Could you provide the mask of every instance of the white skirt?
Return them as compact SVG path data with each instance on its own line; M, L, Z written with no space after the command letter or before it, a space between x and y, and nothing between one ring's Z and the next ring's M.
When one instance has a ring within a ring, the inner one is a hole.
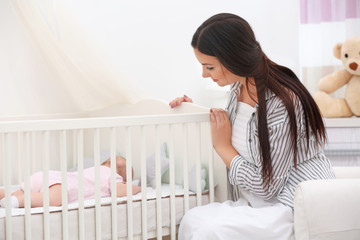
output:
M182 240L236 240L252 240L264 239L271 240L294 240L293 221L293 213L291 208L280 203L269 206L258 208L253 208L247 205L247 201L241 198L237 201L228 201L221 203L214 203L202 206L196 207L190 210L184 215L179 228L179 239Z

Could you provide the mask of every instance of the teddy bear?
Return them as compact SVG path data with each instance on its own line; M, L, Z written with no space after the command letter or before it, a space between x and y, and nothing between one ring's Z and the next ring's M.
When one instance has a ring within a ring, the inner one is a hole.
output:
M343 43L336 44L333 50L334 56L342 61L344 69L335 72L322 78L319 82L318 86L319 90L313 97L319 108L323 117L331 118L348 117L354 116L360 117L360 36L356 36L348 39ZM333 92L346 85L344 97L342 98L335 98L330 95Z

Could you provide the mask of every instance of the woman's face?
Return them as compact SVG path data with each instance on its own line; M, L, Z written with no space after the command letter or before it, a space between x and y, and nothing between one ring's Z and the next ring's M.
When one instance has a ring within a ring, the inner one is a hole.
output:
M208 55L202 53L196 48L194 48L194 52L197 59L200 63L201 64L203 69L201 70L203 71L202 75L205 79L209 77L221 87L240 81L244 84L246 79L245 77L241 77L234 74L224 67L216 57Z

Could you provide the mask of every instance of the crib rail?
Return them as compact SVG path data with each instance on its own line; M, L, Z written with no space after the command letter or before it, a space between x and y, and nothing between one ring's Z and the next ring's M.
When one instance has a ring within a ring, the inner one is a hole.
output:
M162 125L167 124L188 123L209 122L209 114L205 113L192 113L188 114L180 114L158 115L135 116L98 118L88 118L52 120L40 120L18 121L6 121L0 122L0 133L13 133L18 132L41 131L73 130L76 129L90 129L99 128L133 126Z
M131 170L134 165L139 166L138 171L142 186L146 186L146 155L151 147L155 153L156 186L161 186L161 170L160 149L162 135L165 129L169 153L170 214L170 228L162 228L162 210L161 187L156 187L156 232L148 232L148 222L146 188L142 187L141 198L141 213L142 225L141 236L135 236L133 230L133 198L131 185L127 184L127 239L156 237L161 240L164 235L170 234L171 239L176 239L177 224L176 219L175 190L176 178L180 177L183 181L184 191L183 212L189 211L189 172L190 158L196 169L196 205L202 205L201 174L201 167L205 163L207 168L209 197L211 203L215 200L214 155L211 140L202 138L204 131L210 136L209 113L192 113L190 114L178 114L96 118L18 121L0 122L0 145L1 157L0 166L6 199L5 236L9 240L14 239L13 234L11 199L11 186L14 179L24 181L25 203L25 217L24 228L26 240L34 238L31 219L30 176L35 171L34 162L38 160L34 154L37 142L35 135L41 134L44 148L42 154L43 158L40 171L44 174L43 193L44 208L43 217L43 239L51 239L49 202L48 173L52 160L50 154L50 137L54 132L57 139L59 158L59 168L62 178L62 226L61 239L71 239L68 204L67 193L68 184L66 174L70 164L77 164L79 176L78 239L86 239L84 193L83 171L84 167L84 153L89 146L94 157L95 175L95 239L102 239L102 228L104 223L101 218L102 214L102 208L100 198L99 172L100 164L100 151L103 144L101 134L106 132L109 142L111 169L111 218L107 220L111 226L111 239L118 239L118 217L116 189L116 156L118 145L125 140L124 154L127 161L126 171L128 178L128 182L132 182ZM135 160L133 156L135 147L139 149L140 158ZM189 148L195 148L196 156L189 157ZM146 127L155 127L154 135L148 133ZM13 154L9 149L9 145L15 145ZM176 153L180 151L182 152L180 160ZM176 171L177 166L182 168L183 172ZM15 167L18 176L12 176ZM134 146L134 136L138 145ZM71 136L74 141L68 141ZM179 140L182 144L179 150ZM74 145L69 148L69 142ZM181 135L177 132L181 128ZM15 141L11 138L15 134ZM91 136L88 140L89 130ZM72 161L69 156L74 156Z

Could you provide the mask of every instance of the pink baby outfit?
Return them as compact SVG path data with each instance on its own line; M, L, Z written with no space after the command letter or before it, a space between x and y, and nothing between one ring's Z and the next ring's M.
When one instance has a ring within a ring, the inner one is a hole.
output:
M84 169L83 173L84 179L83 178L84 190L84 199L95 199L95 167L89 167L91 168ZM111 187L111 168L104 166L100 166L100 191L101 197L109 197L111 194L110 185ZM68 203L74 202L78 200L78 172L67 172L68 192ZM37 172L30 177L30 186L31 192L43 192L42 185L43 187L43 172ZM61 178L61 171L49 171L49 182L48 186L50 187L53 185L62 183ZM116 182L123 182L123 178L116 173ZM24 183L22 183L21 188L24 192Z

